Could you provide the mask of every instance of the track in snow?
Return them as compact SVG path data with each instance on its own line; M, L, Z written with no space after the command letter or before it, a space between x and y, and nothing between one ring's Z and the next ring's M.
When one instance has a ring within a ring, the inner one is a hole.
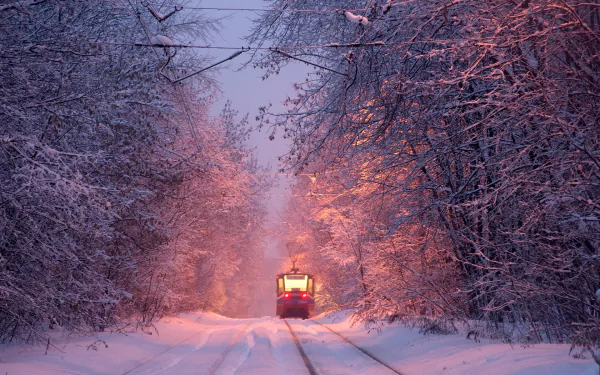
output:
M302 357L310 375L359 374L387 375L391 374L402 375L402 374L367 350L358 346L347 338L325 325L318 322L300 321L293 321L291 325L286 318L285 322Z
M283 322L278 319L268 318L261 319L230 319L205 325L205 330L194 333L182 340L165 348L157 353L137 362L121 375L271 375L304 374L306 371L293 342L289 337L289 333Z
M348 339L327 326L314 321L306 320L264 318L262 319L231 319L209 322L175 344L165 346L157 353L135 363L121 375L183 375L187 374L202 375L286 375L290 374L327 375L365 375L402 375L368 351L356 345Z

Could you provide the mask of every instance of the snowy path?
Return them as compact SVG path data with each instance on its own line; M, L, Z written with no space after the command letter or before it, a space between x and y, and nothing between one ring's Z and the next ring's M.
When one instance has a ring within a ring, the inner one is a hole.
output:
M240 374L282 374L286 373L301 374L308 373L299 356L287 329L283 322L270 319L248 319L246 320L224 320L207 330L174 346L170 349L146 360L122 375L187 374L225 375Z
M293 319L283 320L271 317L252 319L231 319L209 313L187 314L163 319L152 332L132 332L125 334L101 333L91 337L72 338L66 342L57 337L55 341L56 348L45 353L46 347L26 347L15 345L0 345L0 375L54 375L58 374L105 375L149 375L154 374L179 375L312 375L294 341L294 335L316 375L386 375L395 373L350 344L348 340L404 375L597 375L598 368L591 359L574 359L568 355L569 345L536 345L529 347L513 346L489 340L476 343L459 335L437 336L424 336L406 327L394 325L382 327L382 332L367 333L361 325L352 325L349 314L341 312L306 320ZM332 332L329 327L344 337Z
M310 372L301 359L285 321L276 319L258 319L250 320L226 321L203 332L196 333L161 352L144 360L133 368L122 374L126 375L184 374L189 373L215 375L274 374L309 374ZM366 355L323 326L310 321L288 319L289 329L294 332L304 350L307 359L315 368L315 374L322 375L363 374L384 375L397 374Z

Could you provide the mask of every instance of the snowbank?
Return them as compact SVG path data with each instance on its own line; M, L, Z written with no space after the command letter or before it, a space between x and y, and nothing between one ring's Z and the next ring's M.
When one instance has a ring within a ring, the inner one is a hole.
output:
M598 375L598 368L589 354L587 359L576 359L569 356L570 345L562 344L542 344L525 347L520 345L512 345L484 339L477 343L471 340L466 340L464 336L454 335L441 336L420 334L417 330L398 325L383 326L380 333L373 330L367 334L362 324L356 324L352 328L350 312L339 312L322 314L314 319L343 334L356 344L379 356L382 360L401 370L404 375L526 375Z
M19 375L90 374L121 374L155 355L164 351L196 333L205 331L207 327L199 322L199 315L191 315L186 317L165 318L156 325L157 330L149 330L145 333L141 332L131 332L122 334L112 333L101 333L88 337L80 337L69 339L56 337L55 348L50 347L46 356L46 347L32 347L20 345L0 345L0 374Z

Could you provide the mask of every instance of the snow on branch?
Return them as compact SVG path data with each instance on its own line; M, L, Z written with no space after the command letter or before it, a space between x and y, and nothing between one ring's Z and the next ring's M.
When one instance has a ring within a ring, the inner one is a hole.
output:
M184 8L175 6L174 10L167 14L166 15L159 12L154 9L151 5L147 4L145 4L145 5L148 10L158 21L159 22L163 22L174 14L183 9Z
M167 36L161 35L151 36L150 41L151 45L156 46L163 47L167 47L174 46L174 45L173 41L168 38Z
M360 15L356 15L349 11L344 11L345 15L348 20L349 21L356 24L360 24L367 25L369 22L368 18L365 17Z

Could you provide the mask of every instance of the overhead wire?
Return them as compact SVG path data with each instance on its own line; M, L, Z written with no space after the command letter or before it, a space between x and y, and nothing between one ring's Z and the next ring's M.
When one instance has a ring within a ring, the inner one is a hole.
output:
M323 66L286 53L285 50L300 50L313 49L336 48L359 48L381 46L391 46L401 44L397 42L390 42L377 41L373 42L357 42L341 44L335 43L322 45L300 46L280 46L264 47L261 45L254 47L239 47L185 44L174 45L174 44L167 45L155 44L135 43L134 45L140 47L153 47L190 48L239 51L233 55L207 68L192 74L195 75L208 69L239 56L242 53L252 50L257 51L261 50L274 52L282 55L331 72L348 77L346 73L339 72ZM406 5L407 1L400 1L393 3L392 0L388 0L386 4L376 4L369 7L352 9L286 9L287 5L282 9L249 8L235 7L211 7L175 5L169 5L168 7L174 6L174 12L184 10L225 11L234 12L239 11L281 13L337 14L344 16L348 16L348 12L353 13L372 11L376 9L381 9L385 15L393 6ZM153 5L159 8L165 7L164 3L160 4L145 2L143 4L150 9Z
M282 50L307 49L340 48L359 48L379 46L389 46L398 44L400 43L376 41L374 42L335 43L320 45L290 46L278 46L264 47L260 46L254 47L237 47L223 46L203 45L181 44L164 45L160 44L142 43L138 42L133 45L140 47L158 47L163 48L167 47L176 48L192 48L222 50L232 50L245 52L252 50L262 50L278 52L292 58L297 59L296 57L282 53ZM274 9L252 8L214 7L194 7L175 5L176 9L179 11L187 9L194 10L238 11L268 12L283 13L337 13L343 15L346 11L351 12L355 12L372 10L373 7L353 9ZM162 7L165 5L145 2L145 6L151 6ZM398 2L385 5L391 7L404 4L404 2Z
M332 72L346 77L350 77L348 75L326 67L297 57L291 55L285 52L278 49L275 49L274 51L284 56L304 63L313 66Z
M223 63L227 61L231 60L235 58L244 52L245 51L239 51L226 58L200 70L196 71L181 78L174 80L173 83L178 83L186 79L196 75L214 67Z
M348 12L359 12L370 11L378 7L384 9L384 14L393 7L406 4L406 1L394 2L388 1L388 4L374 5L370 7L351 9L278 9L252 8L228 7L211 7L175 5L175 9L182 10L196 10L227 11L231 12L242 11L256 12L283 13L290 13L337 14L344 15ZM353 43L341 45L307 46L279 47L236 47L214 46L180 45L170 47L193 48L215 49L230 50L236 50L244 52L251 50L274 50L281 53L280 49L309 49L332 48L349 47L353 48L380 45L391 45L390 43L376 42L374 43ZM155 4L146 3L146 4L163 8L164 4ZM151 46L156 47L153 45L145 45L137 42L135 46ZM295 58L292 55L287 57Z
M134 43L134 46L143 47L158 47L162 48L166 47L175 48L189 48L210 49L233 50L247 51L252 50L267 50L277 52L281 50L308 49L340 48L358 48L384 46L390 46L402 44L407 44L404 42L390 42L376 41L374 42L346 43L336 43L320 45L285 46L259 47L240 47L220 46L206 45L178 44L168 45L158 44L138 43ZM131 45L126 43L110 43L113 44Z
M346 11L353 12L368 11L374 8L372 7L367 8L349 9L275 9L253 8L240 8L218 7L201 7L179 6L180 9L199 10L229 11L241 11L260 12L283 13L321 13L328 14L335 13L342 14ZM400 2L395 4L390 4L391 6L400 5ZM155 4L151 4L149 5L159 6Z
M229 57L201 70L191 74L183 78L178 79L172 82L176 83L185 79L228 61L233 59L243 53L252 50L263 50L278 53L288 58L296 60L312 66L314 66L349 78L348 74L337 71L319 64L314 63L285 52L285 50L296 50L332 48L353 48L391 46L400 43L376 41L377 42L368 42L339 44L337 43L324 45L302 46L258 47L233 47L223 46L201 45L191 45L187 44L179 45L148 44L144 43L134 43L135 46L140 47L171 48L191 48L208 49L231 50L239 51Z

